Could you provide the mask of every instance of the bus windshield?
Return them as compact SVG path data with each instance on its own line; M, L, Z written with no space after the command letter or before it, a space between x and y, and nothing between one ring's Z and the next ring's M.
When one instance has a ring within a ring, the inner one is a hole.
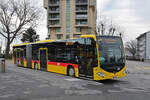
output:
M124 55L124 51L121 39L120 37L114 37L112 36L108 37L110 36L104 37L106 36L102 36L97 38L99 49L99 54L100 66L105 69L109 69L107 71L111 69L115 70L113 69L116 68L116 71L120 71L125 64Z

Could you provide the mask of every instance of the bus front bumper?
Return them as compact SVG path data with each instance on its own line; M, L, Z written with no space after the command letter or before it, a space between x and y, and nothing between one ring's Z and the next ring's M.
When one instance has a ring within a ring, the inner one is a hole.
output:
M95 73L94 80L101 80L114 79L118 79L126 76L127 75L126 70L122 70L122 71L115 73L111 73L102 71Z

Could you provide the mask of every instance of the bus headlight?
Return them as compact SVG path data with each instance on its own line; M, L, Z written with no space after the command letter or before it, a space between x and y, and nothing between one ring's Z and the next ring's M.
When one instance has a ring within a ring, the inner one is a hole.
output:
M102 77L106 76L105 75L104 73L100 72L97 73L97 74Z

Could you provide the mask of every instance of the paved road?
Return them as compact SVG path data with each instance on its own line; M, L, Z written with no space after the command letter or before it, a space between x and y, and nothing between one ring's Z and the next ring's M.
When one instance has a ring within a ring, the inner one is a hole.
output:
M7 68L6 73L0 73L0 100L97 100L149 100L150 96L150 64L148 63L137 62L131 61L127 61L128 69L128 76L124 78L117 80L111 80L95 82L95 81L81 79L73 78L66 76L48 72L44 72L25 68L18 67L14 65L12 65L10 61L7 61L7 65L6 63Z

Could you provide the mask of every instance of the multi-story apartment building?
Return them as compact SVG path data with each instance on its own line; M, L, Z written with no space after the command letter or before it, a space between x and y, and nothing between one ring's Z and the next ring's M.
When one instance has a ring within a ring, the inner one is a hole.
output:
M96 7L96 0L44 0L44 8L47 9L47 20L48 34L50 38L51 39L55 40L62 39L77 38L82 34L95 34L96 32L96 16L97 12Z
M138 37L137 38L137 55L139 58L139 59L147 61L148 60L150 60L150 31L142 34Z

